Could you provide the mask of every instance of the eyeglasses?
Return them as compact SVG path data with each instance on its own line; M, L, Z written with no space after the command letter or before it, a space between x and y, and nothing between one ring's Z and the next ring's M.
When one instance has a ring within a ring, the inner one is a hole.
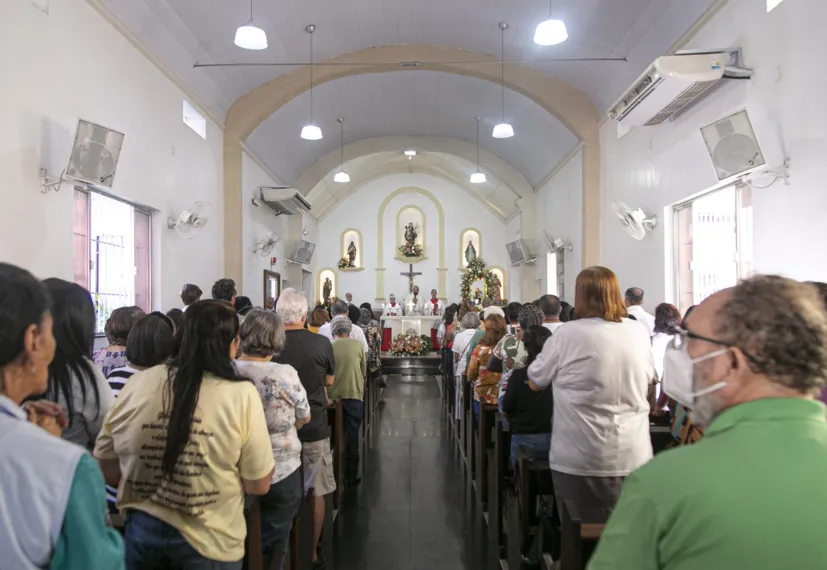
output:
M671 331L674 336L670 344L675 348L681 350L686 350L688 345L687 340L691 339L703 341L715 345L732 349L737 348L752 364L759 365L757 359L740 347L732 343L703 336L692 332L687 329L678 326L674 326Z

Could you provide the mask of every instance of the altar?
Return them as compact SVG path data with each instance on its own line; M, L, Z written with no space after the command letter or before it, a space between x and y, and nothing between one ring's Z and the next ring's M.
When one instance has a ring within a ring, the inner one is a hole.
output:
M392 338L396 338L399 334L405 334L411 329L415 330L418 336L424 335L430 337L430 333L433 323L441 321L443 317L438 315L430 316L410 315L412 316L382 316L381 319L383 326L387 320L391 323Z

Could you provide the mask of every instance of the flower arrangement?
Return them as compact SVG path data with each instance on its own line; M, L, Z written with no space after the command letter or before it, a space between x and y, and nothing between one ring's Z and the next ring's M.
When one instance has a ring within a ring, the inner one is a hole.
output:
M492 271L488 270L483 259L479 257L468 264L466 270L461 279L461 299L470 301L474 304L479 304L483 296L483 291L476 287L472 295L471 288L474 282L482 280L484 284L484 295L493 299L497 297L496 293L500 286L498 278ZM506 300L501 298L500 303L504 304Z
M349 257L345 256L339 260L337 265L339 269L343 269L353 267L353 266L350 261Z
M398 248L399 253L404 257L409 258L418 258L423 257L424 253L423 248L421 244L405 244Z
M391 347L391 353L398 356L419 356L428 354L432 349L429 338L426 342L424 337L412 335L399 334L394 340Z

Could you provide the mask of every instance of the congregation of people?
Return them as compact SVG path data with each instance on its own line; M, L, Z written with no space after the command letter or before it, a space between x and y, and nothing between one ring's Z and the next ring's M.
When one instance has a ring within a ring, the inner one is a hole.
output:
M350 295L310 309L304 293L290 288L258 307L237 292L233 279L218 279L207 301L197 284L183 285L180 306L165 313L124 306L111 312L105 324L106 346L95 351L96 311L88 290L54 277L41 281L20 267L0 263L0 568L241 568L246 551L245 495L259 496L263 555L268 568L284 567L290 532L304 493L307 472L313 491L313 568L326 567L320 547L327 494L361 484L359 442L367 380L383 381L381 361L389 339L386 317L402 314L393 295L378 315L369 302L356 307ZM827 498L822 479L827 470L827 423L822 395L827 377L827 286L773 276L756 276L711 296L684 314L666 302L647 313L643 290L634 286L623 292L612 270L591 266L577 276L573 306L550 293L532 302L495 306L490 299L444 305L433 289L427 313L441 316L432 336L455 384L451 393L458 414L464 385L468 384L477 423L483 406L496 406L510 437L511 468L523 454L550 467L555 505L574 504L585 522L606 524L588 568L655 569L820 567L827 551L818 534L827 520L821 501ZM651 423L683 413L701 436L695 444L653 454ZM336 483L326 409L340 401L346 446L345 479Z

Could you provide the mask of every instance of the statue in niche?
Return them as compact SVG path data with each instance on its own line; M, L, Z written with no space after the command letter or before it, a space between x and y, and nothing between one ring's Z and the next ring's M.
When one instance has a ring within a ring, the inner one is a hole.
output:
M347 254L349 261L349 267L355 267L355 262L357 253L357 249L355 245L354 241L351 241L347 249Z
M493 276L493 280L496 285L493 292L491 292L493 304L498 305L502 304L502 297L500 292L502 287L502 284L498 276L494 272Z
M331 280L328 276L324 281L323 288L323 300L324 304L328 304L332 290L333 285Z
M411 247L415 245L418 235L416 227L412 221L405 226L405 235L404 233L406 244Z
M470 264L477 259L477 252L471 240L469 239L468 245L466 248L464 253L466 262Z

